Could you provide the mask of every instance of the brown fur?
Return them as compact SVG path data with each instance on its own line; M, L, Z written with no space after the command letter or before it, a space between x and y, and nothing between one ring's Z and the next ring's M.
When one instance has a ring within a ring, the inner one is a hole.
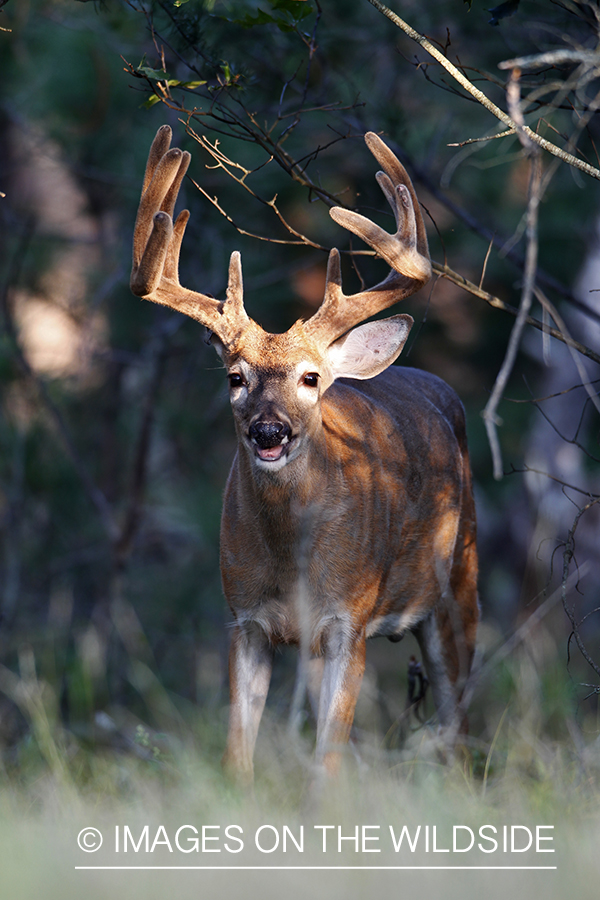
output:
M383 624L377 633L400 635L408 628L416 631L431 615L437 620L445 669L458 701L462 684L471 668L478 615L475 517L468 457L464 440L464 418L459 400L441 380L416 370L393 368L367 382L346 381L332 385L322 397L322 419L317 422L307 455L284 469L280 481L255 476L246 446L240 445L225 491L221 537L222 574L225 594L240 630L258 625L264 637L265 653L278 644L298 644L303 639L297 595L304 557L308 556L307 588L310 651L327 654L330 640L339 640L339 624L349 631L347 652L353 661L352 677L339 700L339 709L330 728L329 745L346 740L364 668L364 645L369 627L384 617L397 615L398 627ZM235 768L249 753L241 750L234 726L226 757ZM336 756L323 747L322 758L330 768L337 766ZM430 671L434 694L443 692ZM449 720L454 710L446 710L445 720Z
M330 773L338 767L340 747L348 740L364 670L366 637L383 634L396 639L412 629L419 638L441 724L453 723L462 687L471 667L478 616L475 516L462 406L453 391L436 377L412 369L388 368L400 353L413 320L404 315L352 327L407 296L427 282L431 273L426 234L414 188L401 164L375 134L366 135L367 145L385 170L376 176L395 214L397 230L393 236L354 212L334 208L331 217L371 245L393 269L380 285L352 296L343 295L338 252L331 250L324 303L307 323L298 322L284 335L267 334L244 313L240 254L232 253L226 302L181 287L178 277L179 249L188 218L186 210L172 221L177 192L189 162L189 155L170 148L171 130L163 125L152 144L135 228L131 288L137 295L179 310L207 325L227 371L239 447L225 490L221 530L221 568L224 591L235 621L230 654L230 727L224 763L243 779L252 778L254 746L269 685L274 647L280 644L300 644L323 662L317 726L317 760Z

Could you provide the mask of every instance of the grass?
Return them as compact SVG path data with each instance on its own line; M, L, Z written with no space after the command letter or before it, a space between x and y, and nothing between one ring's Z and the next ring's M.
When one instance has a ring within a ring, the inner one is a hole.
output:
M537 631L496 668L480 687L471 712L472 735L467 749L445 762L434 723L405 727L403 741L394 739L393 700L381 697L387 676L386 659L371 675L371 686L357 718L355 750L349 749L339 780L325 784L315 782L311 766L312 736L309 728L293 741L284 726L278 700L266 715L257 747L255 791L243 793L222 777L219 762L226 721L219 710L180 709L150 678L156 710L162 710L167 728L158 732L126 710L115 707L99 715L89 731L66 730L60 721L54 690L37 677L31 651L22 651L20 675L0 670L0 688L19 708L27 726L4 753L0 792L0 885L6 898L131 898L240 896L247 897L365 897L393 891L403 897L519 897L543 892L545 900L597 897L600 828L600 741L595 717L575 705L569 680L548 634ZM103 870L75 869L85 865L224 866L303 866L303 870ZM556 870L390 870L385 866L556 866ZM504 826L521 847L530 833L554 839L538 845L556 852L503 852ZM105 842L96 853L79 850L77 835L89 826L100 830ZM310 866L374 866L378 869L312 870ZM472 851L459 852L470 839L469 828L476 838ZM464 826L456 831L458 851L452 852L453 826ZM407 830L399 851L393 849L405 825ZM483 641L492 644L495 635L482 631ZM406 839L417 842L413 853ZM114 850L118 827L119 851Z

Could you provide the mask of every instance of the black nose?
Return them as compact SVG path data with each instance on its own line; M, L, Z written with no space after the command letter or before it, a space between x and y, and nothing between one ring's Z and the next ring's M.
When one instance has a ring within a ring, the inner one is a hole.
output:
M262 449L272 448L281 444L283 440L291 434L289 426L280 422L271 422L257 421L250 426L249 431L250 438Z

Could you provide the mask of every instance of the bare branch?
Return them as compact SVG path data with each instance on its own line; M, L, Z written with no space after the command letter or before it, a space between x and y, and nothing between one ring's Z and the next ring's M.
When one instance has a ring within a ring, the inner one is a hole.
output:
M531 404L529 403L538 404L550 399L554 399L576 390L580 389L583 385L579 383L561 391L559 391L541 398L533 398L528 399L516 398L505 398L510 402L520 404ZM600 379L596 379L590 383L592 384L596 384L600 383Z
M483 300L494 308L502 310L516 317L519 310L496 296L481 289L448 266L432 261L432 268L434 272L446 278L473 295ZM528 315L525 318L526 323L549 335L573 348L583 355L591 359L595 362L600 363L600 355L587 346L534 318Z
M489 258L493 244L493 241L490 241L486 254L483 265L480 280L478 287L480 291L481 290L485 275Z
M530 140L523 123L520 105L518 78L513 74L507 92L507 97L520 141L531 156L531 169L526 219L527 242L526 261L520 307L515 324L511 332L505 357L488 402L482 413L486 427L492 453L494 478L500 481L503 475L500 447L496 427L501 423L496 412L513 368L521 338L533 297L537 264L538 243L537 232L538 213L541 196L542 167L538 148Z
M276 244L293 245L297 246L302 245L310 246L317 249L326 250L326 248L312 241L307 237L294 230L284 219L276 205L276 197L266 204L271 206L279 219L283 223L290 233L298 237L298 240L288 240L273 238L248 231L237 224L234 220L223 208L220 204L216 196L212 197L191 177L191 181L198 190L218 211L236 230L239 234L251 237L258 240Z
M498 119L510 129L516 130L517 126L514 120L506 113L498 107L480 90L469 81L434 45L378 0L368 0L372 5L439 62L465 90ZM521 129L533 143L572 166L581 170L592 177L600 180L600 170L556 146L539 135L524 124Z
M28 226L14 257L0 297L6 332L10 340L17 363L27 378L33 385L54 422L62 439L75 470L90 501L96 509L108 538L112 542L118 534L118 528L110 505L105 495L94 482L75 444L62 412L52 398L45 382L37 374L29 363L21 348L12 316L9 299L9 285L15 282L32 234L32 226Z
M478 143L485 143L500 138L502 138L516 134L514 127L507 130L477 138L473 138L460 142L448 143L447 147L456 147L461 148L468 145Z
M581 361L572 351L572 347L570 343L566 342L570 349L573 361L582 380L582 384L589 396L591 401L600 413L600 402L596 393L592 388L592 383ZM553 319L565 337L570 337L565 323L555 307L539 288L535 287L534 291L536 296L542 305L544 309Z
M583 514L600 502L600 498L596 497L583 507L579 509L568 535L563 556L563 569L561 591L563 607L572 627L572 633L569 640L573 637L584 659L600 678L600 668L591 657L586 648L579 631L579 627L581 623L577 622L575 615L575 608L570 606L567 601L567 589L569 577L569 567L574 554L574 538L576 529Z
M600 67L600 57L599 53L582 50L568 50L562 49L544 53L525 56L516 58L498 63L498 68L503 70L510 69L527 69L540 68L546 66L554 66L578 63L585 63L598 68Z
M164 327L150 348L151 364L151 373L140 425L134 461L129 498L119 537L115 544L117 563L121 566L129 554L140 522L144 492L146 484L153 423L155 416L156 404L168 353L168 331ZM180 323L180 316L176 315L171 320L173 326L178 327Z
M475 233L503 250L503 255L521 271L525 264L523 256L515 247L507 247L508 238L500 233L493 232L448 196L430 176L428 171L423 168L404 151L394 146L394 151L398 157L409 170L414 180L419 182L454 215ZM589 317L600 322L600 313L580 300L563 284L543 270L537 269L536 282L558 293L566 301ZM491 303L499 308L503 308L512 313L512 307L504 306L501 300L499 304ZM473 292L470 287L468 289L459 279L456 283ZM447 276L453 281L452 270L448 270ZM528 320L528 324L534 324L534 320ZM561 339L557 333L553 335ZM539 322L536 327L542 327ZM481 299L488 299L484 295ZM457 276L460 280L463 276Z
M519 474L532 473L541 475L560 484L561 486L575 491L591 498L600 500L600 496L589 491L568 483L562 479L549 473L530 466L524 463L523 468L518 469L512 464L510 470L504 474Z

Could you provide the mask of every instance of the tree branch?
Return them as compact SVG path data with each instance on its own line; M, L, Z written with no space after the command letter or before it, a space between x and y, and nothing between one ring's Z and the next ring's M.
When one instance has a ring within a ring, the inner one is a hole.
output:
M526 218L526 230L527 238L526 261L520 307L509 340L504 360L496 379L492 393L482 413L484 420L492 454L494 478L499 481L503 476L501 453L497 430L500 421L497 415L497 408L513 368L521 338L533 297L537 264L538 244L537 230L539 205L541 198L542 167L538 148L531 142L524 126L520 109L518 77L513 73L507 92L508 101L515 121L519 138L524 147L531 155L531 168Z
M483 290L463 276L453 270L447 265L432 261L433 271L451 281L458 286L487 303L494 308L502 310L516 317L520 311L496 296ZM564 343L595 362L600 364L600 355L590 348L558 330L553 328L528 314L525 318L526 324L530 325Z
M492 102L482 91L477 88L426 38L420 34L387 7L378 0L368 0L371 4L441 64L464 89L499 120L510 129L516 130L518 126L512 118ZM600 180L600 170L570 154L543 138L526 125L521 125L520 129L533 143L572 166L579 169L592 177Z

